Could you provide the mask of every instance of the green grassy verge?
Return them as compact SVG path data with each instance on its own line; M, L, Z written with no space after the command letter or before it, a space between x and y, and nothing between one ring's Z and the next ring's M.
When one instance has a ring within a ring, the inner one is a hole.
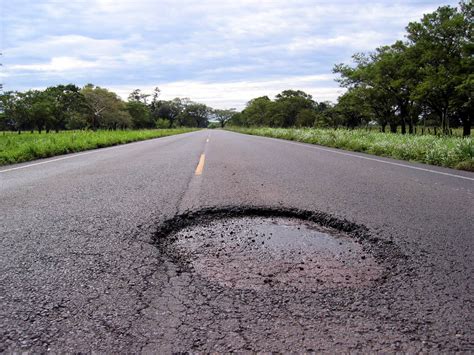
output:
M11 132L6 132L0 133L0 166L10 164L17 163L64 154L92 149L105 147L137 141L179 134L193 131L196 129L181 128L177 129L136 130L98 131L67 131L56 133L25 133L19 134Z
M420 136L385 133L361 130L331 129L301 129L291 128L287 129L277 128L253 128L229 127L228 130L248 134L284 139L360 152L398 159L418 162L470 171L474 171L474 142L472 138L450 137L444 137L429 135Z

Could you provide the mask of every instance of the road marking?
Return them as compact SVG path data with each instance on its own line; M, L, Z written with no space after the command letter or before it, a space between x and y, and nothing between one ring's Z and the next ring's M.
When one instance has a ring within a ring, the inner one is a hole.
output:
M201 154L199 162L197 167L195 171L195 175L198 176L202 174L204 166L205 160L205 154Z
M430 169L412 166L400 163L397 163L374 158L367 157L335 150L327 149L317 146L306 143L291 142L283 139L279 139L270 137L258 136L252 135L252 137L257 137L280 141L285 143L324 151L346 156L354 157L371 161L373 161L390 165L398 166L416 170L422 171L463 179L471 181L474 181L474 178L443 172L438 171Z
M163 140L167 138L171 138L187 134L191 134L196 132L190 132L181 134L162 137L159 137L141 141L122 144L110 147L95 149L85 152L75 153L59 158L49 159L45 161L28 164L17 167L0 170L0 174L17 170L50 163L73 158L85 155L102 152L114 149L122 148L127 147L138 144L147 143L151 142L158 139Z
M207 137L206 142L209 142L209 138L208 139Z
M12 171L31 167L50 163L63 160L72 158L89 154L93 153L95 152L91 151L89 152L79 153L68 156L63 157L49 160L41 162L34 163L17 167L7 169L3 170L0 170L0 173L3 173ZM108 148L103 148L106 149L110 149Z

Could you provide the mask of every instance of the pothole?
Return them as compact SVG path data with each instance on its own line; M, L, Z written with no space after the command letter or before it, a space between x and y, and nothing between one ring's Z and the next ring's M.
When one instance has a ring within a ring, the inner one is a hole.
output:
M385 268L381 262L383 252L380 241L372 237L364 227L345 221L340 220L323 213L286 209L272 209L257 207L248 208L210 209L186 214L164 223L160 228L156 236L160 249L179 263L190 272L226 288L259 290L271 288L276 289L287 289L314 290L325 288L365 287L376 281L386 278Z

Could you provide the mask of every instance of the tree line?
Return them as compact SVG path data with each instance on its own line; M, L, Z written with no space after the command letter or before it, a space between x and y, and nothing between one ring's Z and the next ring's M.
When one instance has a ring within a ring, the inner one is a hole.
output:
M408 23L406 40L380 47L369 53L358 53L353 56L353 65L339 64L334 66L333 72L338 75L337 81L347 90L336 103L315 101L311 95L299 90L284 90L272 100L267 96L251 99L243 111L227 110L216 110L204 104L186 99L160 100L160 91L157 87L152 94L147 94L138 89L130 94L127 101L123 101L118 95L104 88L90 84L80 88L72 84L50 87L44 90L15 91L5 92L0 95L0 130L48 132L52 130L81 129L169 128L182 126L206 128L211 120L223 127L227 122L243 126L300 127L345 127L352 128L377 124L384 133L388 127L392 132L413 133L417 126L434 127L448 135L451 127L463 127L463 135L470 135L472 120L474 83L473 2L460 2L459 7L444 6L429 14L424 15L420 21Z
M78 129L136 129L157 128L194 127L204 128L208 126L210 119L219 122L223 125L233 114L235 110L218 110L201 103L194 102L189 99L176 98L172 100L159 100L160 92L159 88L155 88L152 94L147 94L138 89L133 91L129 96L127 101L122 100L117 94L104 88L90 84L80 88L72 84L49 87L44 90L29 90L25 92L11 91L0 94L0 130L16 131L20 133L24 131L33 131L44 132Z
M470 135L472 120L474 83L473 2L460 2L459 8L448 6L439 7L435 12L424 15L420 21L409 23L406 28L407 36L406 41L397 41L391 45L380 47L370 53L358 53L353 56L354 65L340 64L334 66L333 72L339 75L337 81L347 90L334 105L329 102L317 102L308 94L298 90L286 90L276 96L275 100L271 100L266 96L256 98L250 101L242 112L234 116L231 122L235 125L285 127L298 126L337 127L342 126L352 128L377 124L384 133L388 126L391 132L413 133L417 125L437 127L442 133L449 134L451 127L463 127L463 135Z

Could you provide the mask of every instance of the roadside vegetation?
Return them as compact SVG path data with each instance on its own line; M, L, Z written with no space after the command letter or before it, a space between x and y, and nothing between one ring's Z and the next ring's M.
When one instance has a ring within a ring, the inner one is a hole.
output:
M461 2L459 7L444 6L432 13L424 15L420 21L408 23L406 40L398 41L391 45L380 47L369 53L358 53L354 55L352 64L339 64L334 66L334 71L341 86L347 90L339 97L337 103L325 102L316 102L311 95L299 90L286 90L277 95L273 101L267 96L252 99L241 113L234 115L230 121L231 125L244 127L261 126L278 127L355 128L376 126L383 132L387 131L404 134L423 134L427 133L449 135L454 134L453 128L461 128L464 136L470 136L472 123L474 82L474 45L473 40L474 2Z
M107 89L89 84L81 88L71 84L49 87L44 90L31 90L24 92L5 92L0 95L0 132L0 165L10 164L74 152L188 132L208 126L210 118L217 122L223 119L229 119L235 112L231 110L215 110L203 104L186 99L159 100L160 91L157 87L152 94L146 94L138 89L130 93L127 101L122 100L118 95Z
M196 130L192 128L180 128L176 129L131 130L113 130L109 131L103 130L91 131L66 131L52 134L26 133L20 134L3 132L0 136L0 166L3 165L17 163L69 153L110 146L149 139L167 136L189 132Z
M12 91L0 93L0 131L20 133L14 137L6 133L0 140L0 165L102 146L110 136L110 144L120 143L126 136L163 134L156 131L135 133L116 131L129 129L140 130L218 127L229 126L241 132L296 140L391 157L471 170L473 165L472 138L461 139L455 135L467 137L471 135L474 83L474 45L473 41L474 5L473 1L461 1L458 7L443 6L406 27L406 38L368 53L355 53L352 64L335 64L333 71L344 92L335 103L315 100L311 95L300 90L284 90L273 99L264 96L251 99L241 113L233 109L217 110L186 98L161 100L158 87L150 94L135 89L125 101L108 89L90 84L80 88L72 84L49 87L44 90ZM73 130L70 134L50 133ZM112 130L102 133L97 130ZM39 134L26 134L35 131Z
M187 98L176 98L172 100L160 100L160 88L155 88L153 93L147 94L138 89L134 90L128 97L127 101L122 100L117 94L105 88L89 84L81 88L72 84L49 87L44 90L29 90L24 92L8 91L0 94L0 131L14 131L20 134L25 131L43 133L57 132L67 130L92 130L105 129L109 130L126 129L142 129L190 127L205 128L211 119L217 121L226 120L236 112L232 110L215 110L205 104L194 102Z
M432 135L404 135L389 133L383 133L374 131L338 129L339 130L308 128L254 128L234 127L228 126L229 130L242 133L283 139L326 146L359 152L363 152L380 156L388 157L471 171L474 171L474 143L471 137L436 136Z
M352 64L339 64L334 66L334 73L338 75L337 80L346 91L338 99L337 103L315 101L311 95L300 90L285 90L271 100L267 95L250 100L243 111L235 114L228 122L230 130L245 133L286 139L442 166L474 171L474 147L471 135L474 83L474 59L473 26L474 3L462 1L458 7L444 6L429 14L424 15L420 21L408 23L406 40L380 47L369 53L354 54Z

